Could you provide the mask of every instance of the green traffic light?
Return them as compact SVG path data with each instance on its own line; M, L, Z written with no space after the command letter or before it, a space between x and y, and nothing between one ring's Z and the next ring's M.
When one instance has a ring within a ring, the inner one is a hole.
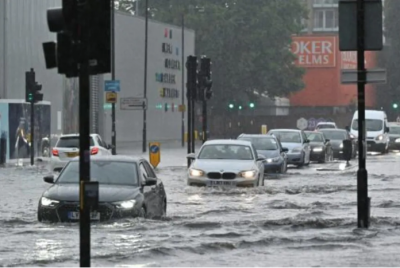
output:
M235 107L234 106L233 104L229 104L229 108L231 109Z
M239 108L240 111L242 108L242 106L237 107Z
M398 104L396 103L395 103L392 105L394 109L397 109L398 108Z
M254 103L250 103L249 106L250 108L254 108L255 106L255 104Z
M33 95L34 94L30 93L28 95L28 100L31 101L33 100Z

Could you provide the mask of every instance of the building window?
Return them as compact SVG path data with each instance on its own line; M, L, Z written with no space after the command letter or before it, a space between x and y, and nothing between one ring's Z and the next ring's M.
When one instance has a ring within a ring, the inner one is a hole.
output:
M340 0L314 0L313 3L314 7L321 7L338 6L338 1Z
M314 25L314 31L337 31L338 29L338 10L336 9L315 9L314 12L314 22L313 27Z

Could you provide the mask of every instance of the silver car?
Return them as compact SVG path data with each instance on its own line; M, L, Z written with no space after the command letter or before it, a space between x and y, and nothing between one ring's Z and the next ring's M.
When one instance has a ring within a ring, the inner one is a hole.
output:
M288 164L297 165L295 166L301 167L305 165L309 165L310 161L311 145L310 147L309 141L304 131L295 129L273 129L268 132L268 134L275 135L280 141L283 147L288 148L289 152L287 154L288 160Z
M264 185L264 167L265 157L258 154L251 142L240 140L212 140L204 143L200 149L198 155L190 154L187 157L193 160L188 170L187 177L188 175L187 184L190 186L220 186L255 187Z

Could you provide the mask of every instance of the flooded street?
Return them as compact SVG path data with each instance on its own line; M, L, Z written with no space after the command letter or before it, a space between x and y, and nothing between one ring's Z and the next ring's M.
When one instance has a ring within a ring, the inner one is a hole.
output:
M296 266L396 266L400 260L397 253L400 249L399 234L400 183L398 163L400 155L393 154L369 156L367 164L369 175L369 195L371 199L371 227L367 230L357 230L356 225L356 180L357 160L352 162L354 167L343 171L316 171L324 164L312 164L306 168L289 170L287 175L266 178L265 186L254 189L209 189L186 186L185 167L162 167L158 172L166 187L168 201L167 218L161 221L133 219L92 225L92 266ZM51 185L43 182L42 177L46 172L28 168L8 168L0 170L1 190L0 219L0 265L5 266L76 266L79 262L79 230L77 224L39 224L36 217L38 201L42 192Z

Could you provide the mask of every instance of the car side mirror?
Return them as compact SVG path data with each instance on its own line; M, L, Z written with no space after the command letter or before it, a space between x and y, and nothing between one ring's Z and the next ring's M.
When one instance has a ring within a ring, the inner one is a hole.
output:
M266 159L266 157L264 155L260 154L258 154L257 161L265 161Z
M195 159L196 157L195 153L191 153L187 155L187 158L190 159Z
M307 139L303 142L306 143L310 143L310 141L311 140Z
M345 127L346 131L350 132L350 128L351 127L347 126Z
M153 186L157 184L157 178L147 178L145 181L144 185L147 186Z
M285 153L289 151L289 149L287 148L282 148L282 152L286 152Z
M331 142L330 141L330 139L325 139L325 143Z
M52 175L48 175L44 177L43 180L47 183L53 184L54 182L54 176Z
M386 133L389 133L390 131L389 127L386 127Z

